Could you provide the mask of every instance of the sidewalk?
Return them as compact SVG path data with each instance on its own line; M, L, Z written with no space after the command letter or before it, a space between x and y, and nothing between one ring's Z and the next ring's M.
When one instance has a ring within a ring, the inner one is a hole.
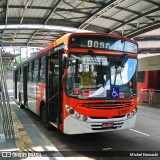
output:
M4 139L3 128L1 118L0 121L0 155L1 159L6 160L12 159L16 160L23 159L29 159L34 157L34 159L64 159L61 153L55 147L50 141L35 125L26 115L26 113L21 109L19 107L11 98L11 94L13 94L10 89L9 95L10 93L10 102L12 113L13 122L16 139L6 140Z

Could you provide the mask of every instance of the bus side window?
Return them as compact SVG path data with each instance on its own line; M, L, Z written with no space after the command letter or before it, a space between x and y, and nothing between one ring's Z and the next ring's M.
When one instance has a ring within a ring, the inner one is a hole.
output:
M17 80L20 81L20 74L21 70L20 72L21 68L18 69Z
M40 74L39 81L41 82L45 82L45 57L46 56L40 58L40 65L39 70L40 68L40 73L39 76Z
M35 60L33 63L33 72L32 70L33 78L33 82L38 82L38 72L39 64L39 60Z
M28 66L28 81L32 81L32 77L31 68L31 63L29 63Z
M31 72L32 78L32 82L34 82L34 61L32 61L31 64Z
M20 70L20 81L23 81L23 67L21 67Z
M45 69L40 69L40 82L45 82Z
M34 70L33 73L33 82L38 82L38 70Z
M28 81L32 81L32 75L30 71L28 74Z

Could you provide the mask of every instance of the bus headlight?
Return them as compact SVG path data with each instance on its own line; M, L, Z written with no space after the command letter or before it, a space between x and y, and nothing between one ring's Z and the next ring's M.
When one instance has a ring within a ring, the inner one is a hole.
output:
M75 116L76 119L79 119L81 117L79 113L76 113Z
M69 109L69 114L73 114L72 115L76 112L72 109Z
M81 114L77 112L72 108L67 105L65 105L66 110L69 114L70 116L74 118L85 122L86 121L88 120L88 117Z
M137 111L137 106L133 111L127 114L127 117L128 119L133 117L136 113Z
M87 116L83 116L82 119L83 121L87 121L88 117Z
M130 113L128 113L127 116L128 120L130 117Z

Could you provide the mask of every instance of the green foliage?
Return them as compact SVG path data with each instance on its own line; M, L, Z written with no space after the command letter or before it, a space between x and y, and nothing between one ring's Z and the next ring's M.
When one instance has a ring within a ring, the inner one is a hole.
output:
M20 61L20 57L16 57L12 62L10 65L4 66L4 72L7 73L12 72L15 67L16 69L16 66L20 64L22 62L26 60L28 58L23 57L23 59L22 57Z
M5 66L4 67L4 72L7 73L5 72L9 73L7 72L12 72L12 67L9 65Z
M28 59L26 57L22 57L20 60L20 57L16 57L13 61L12 64L12 66L16 66L25 61L26 60Z

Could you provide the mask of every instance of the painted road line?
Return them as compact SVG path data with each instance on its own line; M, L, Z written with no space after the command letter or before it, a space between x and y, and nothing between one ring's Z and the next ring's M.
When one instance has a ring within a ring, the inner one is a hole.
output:
M151 136L147 134L133 129L130 129L131 131L136 132L142 134L146 136Z

